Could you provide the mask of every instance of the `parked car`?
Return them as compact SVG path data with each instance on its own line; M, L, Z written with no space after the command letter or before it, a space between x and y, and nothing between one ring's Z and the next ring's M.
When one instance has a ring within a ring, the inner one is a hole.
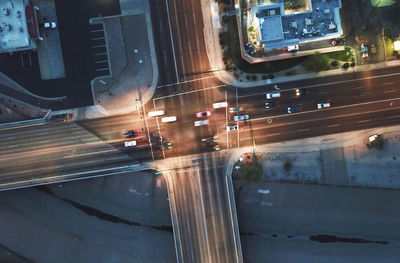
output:
M266 94L266 98L269 99L279 98L280 96L280 92L271 92L273 93L268 93Z
M244 120L248 120L249 119L249 115L236 115L238 116L234 116L234 120L237 121Z
M204 112L200 112L196 113L196 117L199 118L207 117L211 116L211 112L209 111L202 111Z
M194 122L194 126L199 126L208 125L209 123L209 121L207 120L202 120L200 121L196 121Z
M231 113L233 113L238 112L243 110L243 108L241 107L232 107L234 108L230 108L229 111Z
M322 102L317 104L317 108L319 109L328 108L330 107L330 103L326 101L327 102Z
M295 113L301 111L301 107L299 106L290 106L292 107L288 107L288 113Z

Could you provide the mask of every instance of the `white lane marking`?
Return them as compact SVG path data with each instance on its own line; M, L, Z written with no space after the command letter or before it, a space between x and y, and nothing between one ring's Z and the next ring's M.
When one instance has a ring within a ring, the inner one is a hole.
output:
M354 88L350 88L354 90L359 89L363 89L365 87L352 87Z
M364 97L365 95L366 94L362 94L358 95L354 95L353 97L357 98L360 97Z
M392 93L398 91L396 90L392 90L388 91L384 91L384 93Z
M328 125L327 127L329 128L341 126L338 124L334 124L332 125Z
M109 152L113 152L117 151L114 149L110 149L112 150L99 151L95 152L85 153L73 155L66 156L62 157L65 159L68 158L72 158L77 157L90 155Z
M390 98L392 99L388 99L373 101L360 103L356 104L352 104L340 106L332 107L324 109L324 111L332 111L338 109L343 109L347 108L360 106L372 104L377 103L387 102L391 101L395 101L400 100L400 98ZM256 118L252 119L254 121L262 120L266 119L270 119L282 117L286 117L289 115L287 114L284 114L280 115L272 116ZM320 111L322 111L317 109L315 110L306 111L295 113L291 113L291 117L292 116L311 113ZM389 109L382 109L379 111L384 111ZM370 111L373 112L380 112L378 111ZM360 114L364 114L365 112L364 113L360 113Z
M225 85L217 85L219 86L215 86L202 89L196 90L185 92L180 93L176 94L169 95L161 97L155 98L154 99L154 100L158 100L171 97L183 95L193 93L207 90L212 89L223 87L227 86Z
M263 93L257 93L246 95L238 96L238 98L244 98L248 97L255 96L263 95L264 94L265 96L266 92L261 92Z
M360 120L362 121L357 121L357 123L361 123L370 122L370 120Z
M175 69L176 75L176 81L179 82L178 71L177 67L176 56L174 44L172 32L171 21L170 22L169 7L168 2L169 1L165 0L167 9L167 14L169 26L170 35L172 47L174 62Z
M188 83L202 80L212 78L216 78L216 76L214 75L210 76L194 79L192 80L190 80L174 83L168 84L160 86L156 87L158 88L161 88L168 87L180 84Z
M311 129L307 128L305 129L296 130L299 132L309 131Z
M279 135L282 133L272 133L274 134L269 134L261 136L256 136L257 138L270 137ZM243 138L243 137L239 139L241 140L251 140L254 138L252 137L245 137Z
M390 116L386 118L400 118L400 115L395 115L397 116Z
M396 83L394 82L386 82L381 85L391 85Z
M273 203L272 205L272 202L269 202L261 201L260 205L261 203L261 206L265 206L272 207Z
M282 134L280 133L275 133L271 134L266 135L268 136L276 136Z

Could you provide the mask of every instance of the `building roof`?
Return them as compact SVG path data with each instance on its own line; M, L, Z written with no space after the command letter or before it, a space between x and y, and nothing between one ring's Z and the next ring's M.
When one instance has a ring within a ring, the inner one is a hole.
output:
M29 1L21 0L10 0L6 1L2 0L4 1L0 1L0 53L9 52L13 52L18 50L22 50L31 49L36 47L35 43L31 41L31 37L29 33L27 21L28 20L35 24L37 30L36 14L34 10L29 12L27 8L30 6L25 3ZM31 14L35 15L32 22ZM35 33L35 29L31 32ZM30 7L33 9L33 6Z
M258 19L260 20L260 24L261 38L265 41L271 41L283 39L283 32L282 25L281 16L268 16L270 17L265 17Z
M258 21L259 27L260 43L263 43L266 50L285 47L298 44L302 41L317 39L323 37L331 37L341 35L342 31L339 12L341 5L341 0L333 0L329 1L319 0L308 0L309 9L294 13L286 14L284 7L284 0L278 0L278 3L272 4L262 5L252 8L252 14L253 20Z

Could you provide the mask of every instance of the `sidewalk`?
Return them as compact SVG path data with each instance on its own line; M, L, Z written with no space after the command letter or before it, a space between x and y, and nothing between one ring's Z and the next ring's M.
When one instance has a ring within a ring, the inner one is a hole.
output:
M337 75L355 73L353 72L365 71L387 67L393 67L400 66L400 60L384 62L382 63L362 65L355 66L354 69L349 69L345 71L341 69L336 69L315 73L307 73L290 76L286 76L285 72L280 72L274 73L275 77L271 79L271 83L267 83L265 80L249 81L244 80L243 82L238 81L231 73L226 71L225 68L222 57L222 48L219 41L220 26L213 26L213 21L219 20L218 16L219 12L214 8L218 8L218 5L209 0L201 0L204 28L204 34L207 53L210 63L211 68L218 79L228 85L240 88L249 88L273 83L274 84L306 79L323 77Z

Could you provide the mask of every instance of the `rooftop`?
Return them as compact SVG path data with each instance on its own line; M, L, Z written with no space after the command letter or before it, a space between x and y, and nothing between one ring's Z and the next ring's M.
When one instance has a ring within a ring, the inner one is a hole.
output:
M16 50L21 50L32 49L36 47L36 43L30 40L31 38L30 33L35 35L37 31L36 13L34 7L26 4L29 1L19 0L2 0L0 3L0 53L8 52L12 52ZM27 20L32 26L28 28Z
M285 6L288 7L287 3L283 0L278 0L277 4L266 4L253 7L251 11L251 16L252 24L259 27L259 40L260 44L264 44L264 49L268 50L277 48L281 48L293 45L298 45L301 41L314 40L325 37L334 37L342 34L342 31L339 13L341 6L341 0L310 0L306 3L305 8L296 10L297 9L285 10Z

